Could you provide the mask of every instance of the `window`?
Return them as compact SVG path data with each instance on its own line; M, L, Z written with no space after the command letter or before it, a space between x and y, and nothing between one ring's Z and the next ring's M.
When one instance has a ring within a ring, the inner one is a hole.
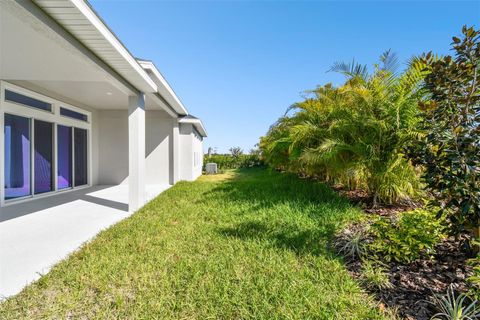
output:
M60 108L60 115L83 121L87 122L88 120L88 116L84 114L68 109L61 107Z
M72 189L83 186L87 186L90 180L89 161L90 152L89 135L91 114L87 111L82 112L74 106L60 107L64 103L41 95L21 88L16 89L16 85L0 82L0 86L3 91L5 99L0 100L0 113L3 117L3 126L4 140L0 150L3 155L3 166L2 189L4 197L0 201L2 205L7 202L30 198L59 190ZM33 108L25 108L21 106L27 106ZM24 92L30 96L23 95ZM52 111L47 113L42 111Z
M58 125L57 128L57 187L59 190L73 187L72 175L73 171L72 169L73 165L72 160L73 159L72 152L72 128L66 126Z
M5 180L5 200L13 199L30 195L31 193L30 179L31 165L31 156L30 119L23 117L7 114L5 114L4 121L4 152L5 160L4 164Z
M21 104L25 106L31 107L42 110L51 112L52 110L52 105L49 103L33 98L23 95L19 93L8 90L5 90L5 101L8 101Z
M194 167L197 167L199 164L199 156L198 152L194 152Z
M87 184L87 144L88 146L87 137L87 130L83 129L75 128L74 131L74 147L75 179L75 186L79 186Z
M54 191L53 176L53 123L36 120L34 122L34 193L37 194Z

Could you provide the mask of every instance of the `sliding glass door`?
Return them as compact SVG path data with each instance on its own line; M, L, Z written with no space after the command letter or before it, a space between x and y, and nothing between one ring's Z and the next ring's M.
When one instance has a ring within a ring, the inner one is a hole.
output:
M34 120L34 193L39 194L52 191L54 190L53 167L53 163L54 159L53 154L53 124L49 122Z
M57 147L56 162L56 177L54 171L55 162L54 151L54 124L49 122L31 119L15 115L5 114L4 121L4 173L5 200L9 200L54 191L55 187L54 182L57 178L57 190L67 189L88 184L88 131L84 129L57 125L56 143ZM33 153L33 171L32 168L32 151Z
M87 176L88 178L87 153L88 147L87 130L83 129L75 128L74 131L74 152L75 174L75 186L79 186L86 185L88 182Z
M6 200L23 197L31 195L31 183L30 179L31 169L31 120L27 118L15 115L5 114L4 121L4 171L5 175L4 179L5 197Z
M0 152L3 162L0 172L0 194L0 206L10 201L22 200L40 195L44 196L57 191L71 189L89 185L90 147L91 113L87 111L15 85L0 81L0 116L4 120L0 122L4 135Z
M62 126L64 125L58 125L57 128L57 186L58 190L70 188L73 186L73 176L72 178L73 171L72 169L73 165L72 161L73 157L72 152L72 127Z

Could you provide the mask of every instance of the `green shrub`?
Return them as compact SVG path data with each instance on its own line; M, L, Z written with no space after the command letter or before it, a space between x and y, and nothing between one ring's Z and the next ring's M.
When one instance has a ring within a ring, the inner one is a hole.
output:
M468 276L467 281L470 285L470 287L469 294L476 300L480 300L480 253L477 253L477 256L474 258L469 260L468 264L472 266L472 269L473 273L469 278ZM473 244L477 246L479 246L479 245L478 241L474 241Z
M386 268L378 261L366 260L362 262L361 276L361 280L364 285L368 288L372 290L384 290L392 288L393 286L389 279Z
M454 37L452 45L455 57L447 56L437 60L432 54L426 55L423 59L430 74L425 78L425 87L429 95L429 100L419 105L423 111L419 138L413 145L412 159L425 168L423 176L428 189L435 198L434 204L443 207L439 214L445 215L448 219L452 230L456 235L467 231L479 234L480 208L480 145L478 141L480 129L480 30L464 27L462 39Z
M327 84L309 92L305 100L290 107L287 114L278 120L261 139L259 145L266 163L272 167L314 177L324 182L362 189L372 194L375 203L394 203L412 199L418 196L420 189L419 177L413 165L404 154L404 144L415 136L418 120L418 101L423 96L419 88L424 77L423 66L419 60L412 61L404 72L396 73L397 57L390 50L381 55L379 64L375 66L373 73L368 73L365 65L338 63L331 69L346 75L346 81L339 87Z
M264 165L258 154L245 155L245 154L234 156L230 154L216 154L209 156L207 155L204 160L204 165L207 163L216 163L219 170L233 169L254 167Z
M408 263L418 259L422 254L431 255L435 253L434 248L444 235L444 228L441 221L435 218L435 214L429 211L421 209L417 209L412 211L401 213L395 219L382 217L377 219L371 226L370 232L374 235L375 239L368 245L368 249L378 256L388 261L396 261L402 263Z

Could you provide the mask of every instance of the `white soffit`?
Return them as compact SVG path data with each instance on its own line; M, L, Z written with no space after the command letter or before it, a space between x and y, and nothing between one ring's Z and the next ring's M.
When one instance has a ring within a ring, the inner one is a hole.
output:
M156 93L150 93L148 94L147 95L147 101L150 101L155 104L155 106L159 107L169 115L173 118L177 118L178 116L176 112L170 107L168 103L165 102L163 98ZM151 105L147 103L147 107L148 109ZM153 108L151 109L155 109L157 108Z
M37 5L82 43L139 91L146 93L150 93L157 92L157 86L131 54L113 33L84 0L33 0Z

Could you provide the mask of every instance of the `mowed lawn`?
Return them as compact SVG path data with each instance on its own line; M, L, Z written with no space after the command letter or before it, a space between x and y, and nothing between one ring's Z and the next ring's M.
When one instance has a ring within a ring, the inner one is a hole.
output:
M385 319L371 297L365 294L347 272L341 261L328 251L328 242L335 231L347 221L360 218L361 212L321 184L261 169L249 169L213 176L205 176L194 182L181 182L162 194L134 215L103 232L18 295L0 304L0 319L276 319Z

